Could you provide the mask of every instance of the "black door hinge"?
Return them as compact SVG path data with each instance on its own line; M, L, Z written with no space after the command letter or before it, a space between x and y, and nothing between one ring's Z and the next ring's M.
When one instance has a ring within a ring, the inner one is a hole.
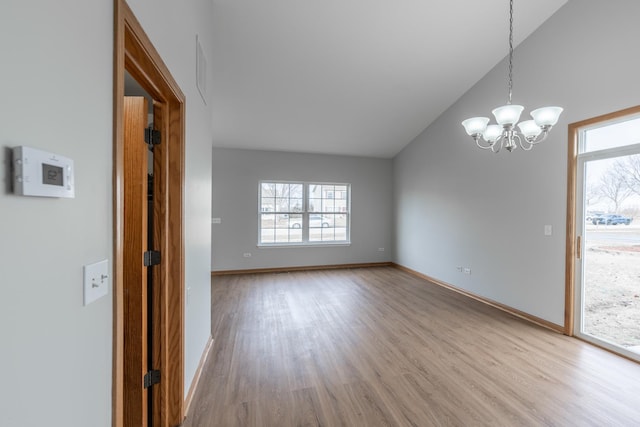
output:
M145 131L145 142L150 145L159 145L161 141L161 135L159 130L155 130L151 128L146 128Z
M156 384L160 383L160 371L158 370L152 370L148 372L147 372L144 377L144 387L145 389L150 387Z
M161 261L161 255L160 251L155 251L151 250L153 251L148 251L144 252L144 266L150 266L159 265Z

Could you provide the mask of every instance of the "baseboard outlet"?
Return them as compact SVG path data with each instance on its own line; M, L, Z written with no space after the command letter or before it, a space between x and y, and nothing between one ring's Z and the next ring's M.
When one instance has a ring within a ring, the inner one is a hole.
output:
M185 399L184 406L184 417L187 415L200 379L203 369L213 345L213 339L211 335L209 337L202 354L197 368Z
M564 327L532 315L514 308L459 288L455 286L416 271L404 266L392 262L393 266L414 276L425 280L434 284L450 290L480 302L498 309L514 316L561 334L565 334L565 329Z
M346 264L324 265L310 266L288 267L267 268L255 269L233 270L212 271L210 276L238 275L243 274L253 274L276 273L288 272L305 271L344 269L364 268L387 267L395 265L391 262L380 262L378 263L368 263Z

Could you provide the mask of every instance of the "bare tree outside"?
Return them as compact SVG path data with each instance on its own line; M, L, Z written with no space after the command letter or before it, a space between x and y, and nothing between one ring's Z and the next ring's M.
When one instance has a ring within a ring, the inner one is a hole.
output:
M588 207L594 204L599 202L600 198L602 197L600 192L599 187L591 183L589 183L586 188L585 195L585 202Z
M640 195L640 155L635 155L627 156L624 162L620 162L621 172L625 178L625 181L629 189L639 195Z
M611 201L614 207L613 212L618 212L622 203L634 193L628 184L628 178L625 171L626 167L624 162L617 161L613 166L607 169L601 177L599 185L599 192L601 196Z
M302 189L302 185L294 183L262 183L262 212L301 212L303 208Z

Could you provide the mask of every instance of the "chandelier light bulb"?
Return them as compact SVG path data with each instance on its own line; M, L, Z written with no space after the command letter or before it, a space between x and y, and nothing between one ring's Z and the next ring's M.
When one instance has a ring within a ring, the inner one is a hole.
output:
M563 108L555 106L547 107L540 108L535 110L530 113L533 118L535 122L539 127L550 126L554 126L558 121L559 117L563 110Z
M485 117L475 117L463 121L462 124L465 128L468 135L472 136L477 135L481 135L485 130L490 119Z
M542 132L542 128L536 124L535 120L529 120L519 123L518 126L522 134L528 140L532 140L536 138Z
M502 127L498 125L493 124L488 126L483 134L483 138L488 142L491 144L495 143L499 137L502 133Z
M511 126L515 125L518 121L522 112L524 109L524 107L520 105L512 105L508 104L497 108L492 111L492 112L495 117L498 124L502 126L506 125Z

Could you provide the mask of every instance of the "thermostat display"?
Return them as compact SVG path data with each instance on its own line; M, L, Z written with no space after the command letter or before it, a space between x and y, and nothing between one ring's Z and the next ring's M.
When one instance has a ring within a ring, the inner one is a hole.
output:
M63 156L24 146L13 147L13 161L14 171L13 176L14 192L19 195L30 196L55 197L62 197L71 198L75 197L74 184L74 169L73 160Z
M48 184L52 185L63 186L63 168L44 163L42 164L43 170L43 184Z

